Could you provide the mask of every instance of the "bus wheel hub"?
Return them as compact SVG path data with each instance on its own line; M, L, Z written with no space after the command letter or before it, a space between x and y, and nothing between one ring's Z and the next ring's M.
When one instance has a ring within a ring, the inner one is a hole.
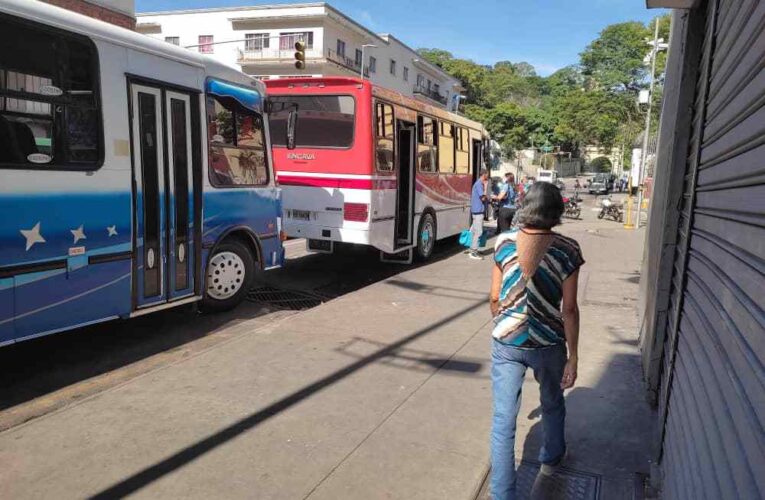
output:
M222 252L213 256L208 268L207 281L207 290L209 295L213 298L220 300L225 300L235 295L241 288L244 281L244 276L245 268L244 263L238 255L232 252Z

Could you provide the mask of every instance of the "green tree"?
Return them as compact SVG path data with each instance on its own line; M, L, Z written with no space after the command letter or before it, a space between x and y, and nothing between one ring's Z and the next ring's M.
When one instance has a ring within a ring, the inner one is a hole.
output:
M646 69L643 60L648 51L646 39L651 37L652 33L644 24L637 22L627 22L608 26L600 34L580 55L584 75L590 78L595 88L618 91L625 90L636 92L642 87L646 76Z

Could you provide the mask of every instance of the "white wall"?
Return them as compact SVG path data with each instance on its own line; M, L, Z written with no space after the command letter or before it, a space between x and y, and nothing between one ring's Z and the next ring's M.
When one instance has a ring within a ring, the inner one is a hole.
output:
M246 8L220 10L180 11L147 15L138 15L138 31L161 40L170 37L180 37L180 47L198 45L200 35L212 35L215 43L212 56L224 63L242 69L238 63L239 51L244 49L246 33L268 33L270 37L269 56L278 57L279 40L275 37L284 32L313 31L313 49L307 51L308 70L303 72L294 69L291 63L291 50L281 56L286 58L280 65L273 61L260 63L250 59L245 67L247 73L258 76L302 75L309 76L354 75L353 70L342 68L331 62L323 62L319 65L310 63L313 57L326 58L329 50L336 53L338 39L345 41L345 57L355 60L355 50L368 43L375 44L376 48L366 48L364 65L367 69L371 55L377 60L375 73L370 73L370 80L379 85L412 97L418 72L440 86L440 93L446 97L449 106L454 85L457 81L437 68L431 66L428 72L416 67L413 61L420 58L414 51L392 37L383 38L349 22L324 5L297 8L288 6L278 6L260 9ZM390 59L396 60L396 75L390 73ZM403 79L404 67L410 68L408 82ZM242 21L243 17L253 21ZM228 41L237 43L219 43Z

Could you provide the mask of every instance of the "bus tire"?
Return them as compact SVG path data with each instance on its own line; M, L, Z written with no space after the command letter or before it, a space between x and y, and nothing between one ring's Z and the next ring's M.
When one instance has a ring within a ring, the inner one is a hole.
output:
M243 301L254 282L256 269L255 260L246 245L234 238L225 240L215 248L214 253L209 257L205 278L205 288L202 305L204 312L220 312L232 309Z
M424 212L420 220L420 221L417 233L417 245L416 249L418 259L424 261L429 259L432 255L436 240L436 231L437 229L435 220L433 216L430 212Z

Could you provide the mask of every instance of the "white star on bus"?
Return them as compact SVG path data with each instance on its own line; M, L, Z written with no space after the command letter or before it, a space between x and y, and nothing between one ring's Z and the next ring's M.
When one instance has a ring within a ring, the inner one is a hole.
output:
M20 230L21 234L26 238L26 244L25 251L27 251L36 243L45 243L46 241L42 236L40 232L40 227L41 223L37 222L31 229L25 230Z
M80 227L74 230L70 230L70 231L73 235L74 239L73 244L77 244L77 242L81 239L87 239L83 229L83 225L80 225Z

